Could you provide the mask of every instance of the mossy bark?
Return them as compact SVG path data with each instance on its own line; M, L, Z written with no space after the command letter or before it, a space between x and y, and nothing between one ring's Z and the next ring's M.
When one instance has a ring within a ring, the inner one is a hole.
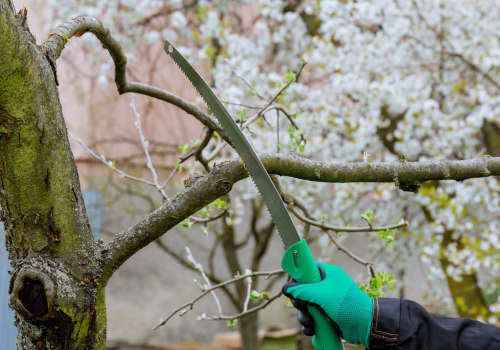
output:
M53 67L35 42L22 18L16 18L8 0L0 0L0 204L2 208L1 216L7 231L5 241L13 269L9 293L11 305L17 311L18 349L103 349L105 344L105 319L104 286L99 284L98 248L94 243L81 193L77 171L68 140L57 89Z

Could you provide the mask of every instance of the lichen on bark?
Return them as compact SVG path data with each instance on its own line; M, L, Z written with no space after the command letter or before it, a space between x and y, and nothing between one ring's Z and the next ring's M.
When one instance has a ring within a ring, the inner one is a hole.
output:
M98 258L99 251L94 243L81 193L77 170L70 148L54 75L50 63L25 27L19 24L7 0L0 0L0 202L6 229L6 245L13 268L11 286L11 304L17 311L18 349L89 349L104 348L105 319L104 296L97 281L100 277Z

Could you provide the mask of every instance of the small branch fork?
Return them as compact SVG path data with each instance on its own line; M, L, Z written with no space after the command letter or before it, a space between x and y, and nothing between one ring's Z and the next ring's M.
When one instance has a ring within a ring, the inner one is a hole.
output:
M264 277L269 278L275 275L285 274L283 270L276 270L272 271L250 272L235 277L231 279L210 287L202 289L202 293L190 301L182 305L176 309L163 320L162 320L152 329L155 330L164 325L177 314L181 316L185 315L188 312L193 309L194 305L205 296L209 293L213 295L214 291L218 289L243 280L250 279L254 277ZM255 307L248 309L248 307L244 308L245 310L235 315L229 316L222 315L222 311L219 307L219 315L208 315L204 314L199 317L199 319L221 320L227 320L231 321L264 308L270 303L279 297L281 292L266 300L265 302Z

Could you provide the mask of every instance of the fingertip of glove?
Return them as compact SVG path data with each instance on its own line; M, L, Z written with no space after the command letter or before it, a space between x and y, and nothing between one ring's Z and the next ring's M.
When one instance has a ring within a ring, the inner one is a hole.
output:
M311 336L315 335L315 329L312 327L302 327L302 332L307 336Z

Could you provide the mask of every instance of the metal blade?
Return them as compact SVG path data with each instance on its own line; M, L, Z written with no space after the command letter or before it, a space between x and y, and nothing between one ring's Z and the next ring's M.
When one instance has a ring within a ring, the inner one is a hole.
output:
M165 41L164 50L174 61L199 93L219 122L231 141L233 146L241 158L265 203L277 228L286 249L291 245L297 242L301 239L281 198L275 186L257 155L248 141L234 120L221 102L204 80L182 55L178 51L170 42Z

